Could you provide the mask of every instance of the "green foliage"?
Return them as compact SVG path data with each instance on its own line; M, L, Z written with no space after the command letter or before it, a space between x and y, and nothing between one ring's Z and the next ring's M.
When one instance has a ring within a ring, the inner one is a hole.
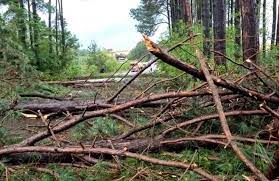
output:
M105 118L96 118L91 121L88 121L88 123L83 123L77 126L71 133L72 137L76 140L91 140L95 138L96 137L109 137L117 135L118 132L119 134L120 126L115 120L114 120L108 117L103 117Z
M95 165L87 171L82 171L80 174L80 175L82 178L82 180L89 181L98 181L109 180L113 180L114 177L113 172L110 172L108 167L104 164L101 162Z
M0 34L1 39L6 39L0 41L0 45L2 42L4 43L8 42L8 44L3 47L0 46L0 49L5 48L10 49L11 44L14 50L21 53L20 55L26 57L23 59L28 60L22 65L31 65L38 70L44 72L59 72L68 66L66 67L76 55L77 49L79 46L77 42L77 38L67 31L65 31L65 52L62 52L61 43L61 31L58 31L58 40L56 43L53 39L52 42L53 50L57 45L58 49L57 48L58 52L54 51L54 49L50 54L49 49L50 46L49 37L50 34L54 35L54 30L50 31L45 22L40 19L40 17L36 18L28 19L28 13L26 9L23 9L19 6L18 1L11 1L7 3L8 9L0 17ZM48 8L48 4L41 0L36 2L37 10L42 12L46 12ZM38 32L38 42L34 42L31 46L30 38L26 35L32 35L33 42L34 41L33 35L35 31ZM10 61L15 59L12 57L4 56L5 61ZM22 42L22 36L24 36L24 42ZM0 59L1 57L1 51L0 53ZM14 57L17 54L13 54ZM38 46L33 45L35 44Z
M148 53L148 52L145 45L143 41L141 41L137 43L136 47L133 48L130 52L128 56L129 61L130 60L134 60L139 59L144 56L144 55ZM151 57L147 57L147 61L149 58Z
M181 20L177 25L176 32L172 32L172 35L170 36L165 37L160 43L162 46L167 47L169 48L187 38L188 36L189 29L187 29L185 25ZM171 54L173 55L181 60L185 61L186 63L191 64L197 67L199 67L199 63L196 57L193 53L194 52L195 52L192 46L188 41L186 44L172 51ZM159 66L159 70L162 72L173 76L181 74L182 72L173 67L161 62L160 62ZM202 33L202 29L200 25L196 24L198 25L194 25L191 29L194 33L195 34ZM192 43L194 44L198 44L198 46L200 42L202 42L203 37L201 36L197 36L197 37L193 39Z
M12 134L5 128L0 125L0 145L1 147L11 144L13 144L17 143L22 140L22 137L21 136L16 134Z
M164 4L165 6L166 1L164 0L141 0L139 7L130 10L130 16L138 22L136 26L138 32L143 33L149 36L153 35L156 31L159 25L165 22L164 21L162 14L166 11Z
M91 72L102 73L109 72L113 72L111 71L116 70L118 63L111 53L106 50L101 50L93 40L88 48L89 54L86 60L86 63Z

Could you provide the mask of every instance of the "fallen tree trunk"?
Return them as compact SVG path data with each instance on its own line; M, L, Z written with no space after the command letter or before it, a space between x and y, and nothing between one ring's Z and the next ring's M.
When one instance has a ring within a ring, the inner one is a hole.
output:
M98 110L90 112L87 112L82 115L73 116L68 120L52 128L53 133L58 133L66 130L88 119L96 117L99 117L110 114L125 110L145 103L171 98L188 97L192 97L210 95L210 93L207 89L202 91L191 91L171 92L163 94L151 95L148 97L143 98L134 100L118 105L109 108L103 109ZM18 144L17 145L17 146L21 146L32 145L39 141L46 138L50 136L50 132L48 130L39 133L25 140ZM222 94L227 94L227 92L222 92L224 93L219 93Z
M31 101L27 101L19 102L15 107L14 105L13 110L17 111L21 111L25 113L35 113L39 111L44 114L52 113L73 112L78 112L83 111L86 109L88 111L93 111L102 108L108 108L114 106L110 104L103 103L103 101L99 100L93 101L95 100L58 100L60 101L52 100L46 100L48 101L42 100L33 100ZM164 105L167 104L167 101L163 101L159 100L157 101L147 102L143 104L139 105L136 105L136 107L151 107L149 108L159 107ZM121 100L124 102L126 101ZM122 103L117 103L120 104Z
M107 83L114 83L118 82L121 78L113 78L107 79L109 78L105 78L103 79L91 79L81 80L65 81L52 81L46 82L44 83L51 84L57 84L65 86L70 86L86 84L95 84L99 85Z

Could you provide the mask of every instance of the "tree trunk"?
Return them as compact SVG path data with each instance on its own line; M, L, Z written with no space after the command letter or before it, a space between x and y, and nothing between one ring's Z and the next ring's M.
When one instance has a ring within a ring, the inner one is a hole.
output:
M211 45L211 32L210 34L211 28L210 23L212 20L212 18L210 12L210 0L203 0L202 3L202 22L204 30L204 40L203 44L204 54L208 57L206 58L210 58L211 52L210 53Z
M243 40L242 38L243 50L243 57L244 61L248 59L249 59L254 63L258 63L257 59L257 55L259 48L258 42L257 27L256 8L256 1L254 0L240 0L241 4L242 24L242 34Z
M171 36L172 29L171 26L171 9L170 0L167 0L166 8L167 12L168 23L168 27L169 35Z
M265 54L266 48L266 0L263 0L263 15L262 20L263 28L263 32L262 39L263 37L262 41L263 45L262 43L263 49L263 58L265 58L266 52Z
M39 43L39 18L37 12L37 7L36 0L32 0L32 4L33 18L33 27L34 43L34 51L33 49L35 56L35 64L39 67L41 67L41 63L40 62L38 53Z
M278 6L278 11L277 24L277 29L276 42L276 47L279 43L279 4Z
M234 13L234 0L230 0L232 1L230 2L231 4L230 12L231 11L230 23L231 27L233 25Z
M61 34L61 42L62 44L61 43L62 49L62 54L64 57L65 51L65 26L63 14L63 0L60 0L59 8L60 12L60 18Z
M28 22L29 26L29 32L30 46L33 51L34 46L33 48L33 34L32 19L31 10L30 6L31 8L30 0L27 0L28 12L28 17L29 21L28 19L29 23Z
M59 1L58 3L59 0L56 0L55 11L56 15L55 20L55 41L56 45L55 43L56 51L56 56L60 55L59 54L59 48L58 33L58 20L59 22L58 13L59 15L58 9L58 5Z
M52 55L53 51L52 42L52 26L51 22L52 18L52 2L53 1L49 0L49 4L47 5L49 5L48 10L49 17L48 21L49 35L49 55Z
M273 47L275 43L276 29L276 15L277 11L276 13L277 9L277 0L273 0L273 13L272 28L272 33L271 44L271 48Z
M259 33L260 27L260 20L261 6L261 0L256 0L256 20L257 24L256 28L257 36L257 42L259 48L260 42L260 31Z
M214 33L214 51L221 53L225 55L226 55L226 41L225 22L225 1L223 0L213 0L213 17L214 25L213 23ZM214 57L216 65L225 65L226 63L226 59L218 54L215 54Z
M226 9L227 17L227 27L231 26L230 25L230 16L231 18L230 11L230 0L226 0L227 6L227 11Z
M20 10L19 9L18 16L19 32L19 36L22 44L24 48L27 48L26 38L26 34L27 30L25 22L25 11L24 4L23 0L20 0L18 1Z
M190 4L188 0L183 0L183 18L185 23L189 28L192 24L192 20L191 9Z
M235 0L235 17L234 21L235 31L235 50L234 55L236 60L240 58L241 44L241 36L240 19L240 0Z
M197 15L197 23L201 23L202 19L202 1L204 0L196 0L197 12L196 11Z
M193 8L194 8L193 4L193 0L191 0L190 4L191 3L190 5L191 9L192 21L192 23L194 19L193 15L194 17L193 12Z

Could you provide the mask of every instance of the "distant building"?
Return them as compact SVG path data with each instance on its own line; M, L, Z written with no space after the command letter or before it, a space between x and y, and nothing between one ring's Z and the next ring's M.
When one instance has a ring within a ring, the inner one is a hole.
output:
M114 51L110 49L109 51L110 51L115 58L119 61L123 61L127 60L128 55L130 51L131 50L124 50L118 51Z

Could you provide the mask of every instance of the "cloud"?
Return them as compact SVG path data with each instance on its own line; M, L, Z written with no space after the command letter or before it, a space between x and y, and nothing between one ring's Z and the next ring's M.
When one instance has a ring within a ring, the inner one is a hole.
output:
M134 26L135 23L129 15L130 8L135 8L139 4L139 0L73 0L68 1L64 1L64 15L67 21L68 27L69 30L76 34L85 49L93 39L94 40L103 47L107 48L120 49L131 49L141 38L140 34L136 30Z

